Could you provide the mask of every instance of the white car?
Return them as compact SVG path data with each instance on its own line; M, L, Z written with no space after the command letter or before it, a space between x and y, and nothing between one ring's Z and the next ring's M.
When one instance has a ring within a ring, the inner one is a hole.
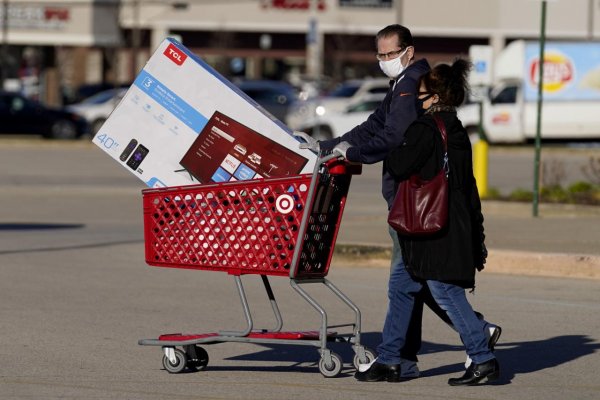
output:
M73 104L68 106L67 109L81 116L87 120L91 128L91 133L95 135L111 113L121 100L127 91L127 88L116 88L103 91L87 98L79 103Z
M336 111L326 112L322 115L314 115L298 125L295 130L306 132L313 137L319 140L325 140L341 136L366 120L379 105L385 97L385 94L375 94L365 95L347 105L345 109L341 111Z
M356 102L365 96L381 94L385 95L389 89L389 79L369 78L362 80L350 80L343 83L328 95L324 97L314 98L304 101L298 101L294 103L290 109L286 119L287 126L295 130L301 130L301 126L305 125L307 120L325 116L327 113L344 111L348 105Z

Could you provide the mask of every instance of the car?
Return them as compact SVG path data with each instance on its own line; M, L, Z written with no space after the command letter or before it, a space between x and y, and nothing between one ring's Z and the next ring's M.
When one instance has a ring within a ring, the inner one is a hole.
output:
M364 95L349 104L341 111L337 111L327 112L322 115L314 115L298 125L293 129L305 132L318 140L325 140L341 136L366 120L379 105L384 98L386 94L380 93Z
M82 117L72 112L62 109L53 108L45 106L40 103L27 98L16 92L0 92L0 133L9 134L31 134L40 135L45 138L64 139L72 139L79 138L89 133L89 126L86 120Z
M293 86L283 81L265 80L244 80L233 82L236 86L273 116L281 121L284 121L288 113L290 106L297 100L297 94Z
M100 92L87 98L81 102L67 106L67 109L85 118L91 126L91 133L96 134L104 123L108 117L124 96L127 91L127 88L115 88Z
M369 78L359 80L348 80L337 86L335 89L324 96L296 102L292 107L287 117L286 122L289 127L296 130L300 130L300 126L304 124L307 119L312 119L318 116L322 116L330 112L336 112L343 111L350 104L357 101L362 97L375 94L385 94L389 89L389 79Z

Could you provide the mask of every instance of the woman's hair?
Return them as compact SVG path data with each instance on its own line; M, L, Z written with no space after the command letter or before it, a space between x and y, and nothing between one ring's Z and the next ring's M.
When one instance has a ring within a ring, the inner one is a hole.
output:
M431 70L420 78L419 88L423 83L428 93L439 95L439 103L437 104L458 107L463 103L466 95L469 91L468 79L468 75L472 65L469 61L460 58L456 58L452 65L444 64L440 64L436 66Z

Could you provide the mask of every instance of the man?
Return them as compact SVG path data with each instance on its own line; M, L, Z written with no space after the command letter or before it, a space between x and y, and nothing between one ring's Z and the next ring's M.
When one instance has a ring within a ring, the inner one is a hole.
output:
M430 69L427 60L414 60L415 51L412 37L409 28L397 24L386 27L376 34L377 57L381 69L390 79L390 89L379 107L361 124L339 138L318 142L306 134L301 132L295 134L307 141L299 147L315 150L333 150L351 161L372 164L384 160L390 150L402 144L407 127L417 118L416 96L419 77ZM406 271L402 257L397 233L390 229L393 245L393 250L388 291L389 304L382 334L382 343L377 347L378 356L376 361L359 369L356 374L357 379L363 381L378 381L385 380L394 382L419 377L419 372L416 363L421 344L421 325L423 304L424 300L446 323L451 324L445 312L434 302L429 291L420 292L422 285L417 284ZM390 208L396 193L396 187L392 178L384 169L382 179L382 194Z

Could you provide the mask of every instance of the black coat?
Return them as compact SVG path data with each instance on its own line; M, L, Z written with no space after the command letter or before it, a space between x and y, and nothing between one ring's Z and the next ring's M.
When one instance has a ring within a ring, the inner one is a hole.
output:
M469 138L455 112L438 112L444 122L448 136L449 182L449 220L446 229L431 236L417 238L399 235L404 260L408 271L417 278L450 282L466 288L474 287L475 270L483 268L484 259L483 232L483 217L481 213L481 205L472 168L472 151ZM411 124L405 135L404 143L399 147L391 151L385 161L385 167L398 182L418 173L422 179L432 179L443 165L443 145L441 135L431 115L425 115Z

